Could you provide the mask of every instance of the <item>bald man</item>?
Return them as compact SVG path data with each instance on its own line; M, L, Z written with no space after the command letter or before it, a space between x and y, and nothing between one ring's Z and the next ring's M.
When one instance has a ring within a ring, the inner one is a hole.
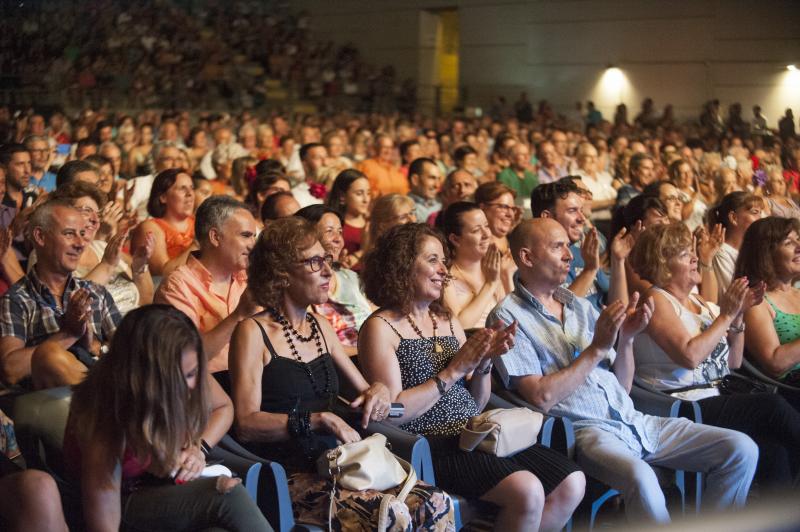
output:
M758 448L750 438L739 432L694 423L684 418L664 418L645 415L635 409L629 395L634 372L633 338L646 327L653 310L651 299L637 308L638 295L634 295L628 308L617 300L600 312L586 299L578 297L563 286L572 260L569 236L560 223L546 217L523 221L510 235L510 248L517 267L514 290L491 312L487 323L518 321L515 345L496 362L504 384L542 411L571 419L574 424L579 463L587 474L622 492L629 520L670 521L665 500L652 466L705 472L707 481L703 503L713 508L744 504L755 470Z

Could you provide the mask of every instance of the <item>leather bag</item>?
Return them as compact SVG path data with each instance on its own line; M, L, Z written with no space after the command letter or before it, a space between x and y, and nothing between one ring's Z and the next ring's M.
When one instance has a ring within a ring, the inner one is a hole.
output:
M337 484L349 490L357 491L368 490L384 491L402 485L400 492L396 495L383 495L381 502L377 530L383 532L389 527L389 511L393 506L396 512L408 512L405 500L417 481L417 475L412 465L393 454L387 447L386 437L381 434L374 434L360 441L341 445L327 451L321 455L317 462L318 471L321 476L333 479L333 487L331 493L329 509L329 531L332 527L332 518L335 511L335 492Z
M465 451L477 450L500 457L507 457L515 454L535 444L543 423L544 415L526 408L511 408L509 409L495 409L487 411L470 419L460 434L459 447Z

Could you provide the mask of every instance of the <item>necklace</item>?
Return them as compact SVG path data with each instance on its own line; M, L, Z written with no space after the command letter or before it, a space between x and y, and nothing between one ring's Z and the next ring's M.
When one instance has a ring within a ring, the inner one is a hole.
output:
M433 340L426 338L413 320L410 314L406 314L406 318L412 328L418 335L422 339L427 342L431 343L434 352L438 354L443 352L443 346L438 342L437 333L436 335L437 327L437 322L435 316L429 308L428 312L431 319L433 326Z
M292 354L295 360L300 363L306 374L317 397L331 397L331 378L329 364L324 364L325 378L325 388L321 390L308 363L301 359L292 336L302 343L307 343L314 340L317 352L317 356L314 360L323 356L321 334L317 325L316 321L310 314L306 314L306 321L308 321L311 330L308 337L303 337L291 324L286 317L281 314L276 308L269 308L268 311L276 322L281 325L283 333Z

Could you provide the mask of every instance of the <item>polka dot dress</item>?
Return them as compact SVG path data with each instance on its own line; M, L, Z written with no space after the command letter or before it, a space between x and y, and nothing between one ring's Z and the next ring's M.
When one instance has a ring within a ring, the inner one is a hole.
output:
M399 362L403 389L408 389L422 384L431 379L448 365L459 348L458 340L453 334L451 322L451 336L437 336L436 340L443 348L439 354L435 352L432 338L422 338L410 339L404 338L389 324L401 340L396 352L397 358ZM416 434L444 436L457 436L470 418L480 413L474 399L465 386L465 380L461 379L452 386L429 410L412 421L401 426L405 430Z

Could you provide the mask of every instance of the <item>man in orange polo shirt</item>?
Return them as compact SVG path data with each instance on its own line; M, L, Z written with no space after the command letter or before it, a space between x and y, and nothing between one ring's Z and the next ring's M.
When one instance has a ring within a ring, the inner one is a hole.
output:
M155 296L155 302L172 305L189 316L201 332L204 353L209 361L209 369L212 373L228 370L228 347L231 336L238 322L261 310L254 302L247 291L246 271L250 252L255 243L257 226L253 216L244 204L228 196L213 196L204 201L197 210L195 224L195 234L201 249L192 253L185 264L173 271L161 284Z
M392 193L397 193L405 195L409 192L409 184L407 179L402 173L396 161L393 139L389 135L381 134L375 138L375 156L362 162L358 169L366 175L370 184L373 198Z

